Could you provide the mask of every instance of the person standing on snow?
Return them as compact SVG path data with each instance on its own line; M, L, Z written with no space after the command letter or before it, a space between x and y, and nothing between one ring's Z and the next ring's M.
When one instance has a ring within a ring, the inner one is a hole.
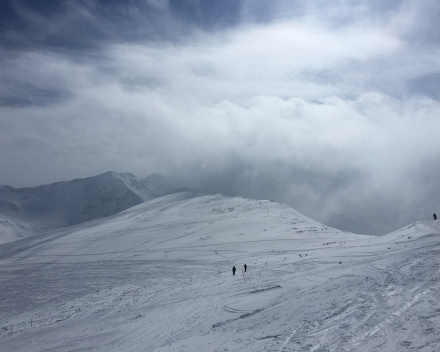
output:
M435 213L433 215L435 221L437 219L437 215Z
M247 265L245 264L244 264L244 269L245 273L247 269Z
M233 275L235 275L236 269L234 265L232 269Z

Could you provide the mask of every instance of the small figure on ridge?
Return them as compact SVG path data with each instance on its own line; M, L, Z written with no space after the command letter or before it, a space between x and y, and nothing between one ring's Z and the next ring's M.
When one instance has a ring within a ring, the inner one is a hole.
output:
M236 269L234 265L232 269L233 275L235 275L235 274Z
M245 264L244 264L244 269L245 273L247 269L247 265Z
M437 215L435 213L433 215L435 221L437 219Z

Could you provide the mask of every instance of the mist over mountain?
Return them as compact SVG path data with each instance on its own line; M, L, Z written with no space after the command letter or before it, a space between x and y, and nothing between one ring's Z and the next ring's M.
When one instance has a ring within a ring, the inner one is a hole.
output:
M131 173L119 173L110 171L96 176L84 178L27 188L15 188L8 186L0 186L0 243L8 242L39 233L73 225L92 220L113 215L144 202L169 194L192 189L188 187L183 187L184 182L174 177L154 173L144 178L139 179ZM326 221L320 221L328 226L342 230L360 234L380 235L384 232L364 220L356 219L347 214L332 213Z
M90 352L269 352L427 352L440 351L440 223L433 214L440 214L440 0L391 0L379 1L269 0L1 0L0 13L0 352Z
M325 223L328 226L342 230L360 234L369 235L382 235L383 231L369 223L367 223L358 219L354 219L348 216L343 215L336 213L330 213L327 220Z
M107 172L100 175L86 178L29 188L15 188L7 186L0 186L0 243L9 241L41 232L73 225L95 219L113 215L138 204L173 192L176 187L176 183L160 174L153 174L140 180L130 173Z

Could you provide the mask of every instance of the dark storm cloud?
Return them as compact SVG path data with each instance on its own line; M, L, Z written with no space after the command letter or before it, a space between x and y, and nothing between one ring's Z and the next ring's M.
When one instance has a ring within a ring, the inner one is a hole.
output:
M74 1L70 0L58 1L6 0L0 5L1 41L3 45L20 49L27 47L42 46L63 49L84 50L104 45L106 42L123 41L152 40L179 40L188 35L196 28L212 30L239 24L241 2L233 0L222 1L206 0L201 1L187 0L138 0L124 1L106 0Z
M342 0L331 2L325 0L307 1L263 0L259 1L239 0L135 0L122 1L110 0L54 0L5 0L0 5L0 22L1 44L21 48L29 46L45 46L78 50L89 49L110 41L167 40L180 40L192 34L195 29L212 30L220 30L245 23L269 23L274 20L307 17L311 12L321 21L325 21L337 27L374 17L378 21L387 17L390 13L399 9L402 4L401 0L375 1L349 1ZM436 18L435 14L427 13L433 23Z
M435 1L282 1L217 1L138 0L126 1L17 1L2 1L0 11L0 161L2 168L0 183L21 187L89 176L110 170L133 173L140 177L156 172L180 176L185 182L208 191L242 195L285 202L314 219L330 223L337 217L374 225L381 233L420 219L426 219L425 209L438 206L437 178L440 153L438 133L440 109L438 91L440 66L436 16L439 7Z
M4 92L2 96L0 96L0 106L15 107L22 107L34 105L38 106L50 104L58 102L63 99L66 99L70 97L69 92L57 89L46 89L33 86L29 85L30 86L19 87L14 91Z
M1 42L3 46L21 49L39 46L52 46L64 48L71 48L75 49L88 47L95 40L105 38L105 31L101 28L97 26L97 20L90 11L92 9L79 3L68 1L18 1L10 0L2 3L0 10L1 15L0 20L2 24L1 31Z

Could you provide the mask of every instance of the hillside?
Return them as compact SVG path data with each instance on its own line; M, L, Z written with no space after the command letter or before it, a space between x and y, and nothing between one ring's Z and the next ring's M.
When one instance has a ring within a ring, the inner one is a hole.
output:
M159 174L154 174L139 180L134 175L127 173L123 174L112 172L108 172L97 176L30 188L17 189L6 186L0 186L0 244L45 231L64 227L107 216L113 215L140 203L172 192L173 187L169 181Z
M440 222L417 223L382 237L356 235L326 227L306 217L285 205L272 202L217 195L201 196L194 192L182 192L150 200L115 215L5 244L0 246L0 284L4 289L0 291L0 345L11 351L83 350L96 351L231 351L435 351L440 345L437 333L440 324L440 269L439 254ZM233 265L239 270L234 277L231 271ZM249 271L241 272L246 262Z

